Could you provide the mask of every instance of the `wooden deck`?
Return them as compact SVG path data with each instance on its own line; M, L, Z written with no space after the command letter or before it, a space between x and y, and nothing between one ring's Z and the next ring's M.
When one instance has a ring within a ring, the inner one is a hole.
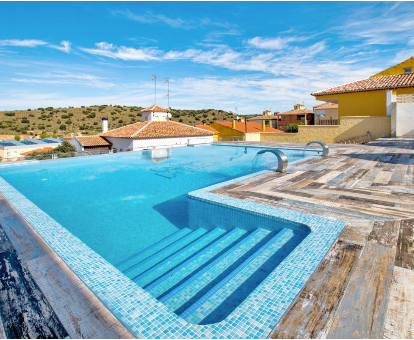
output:
M332 145L330 156L324 159L318 157L290 166L288 174L275 173L258 176L242 182L223 187L214 192L220 194L346 222L346 227L290 309L276 326L271 335L272 338L414 338L414 237L414 139L384 139L365 145ZM268 146L303 147L297 144L282 144L264 143Z
M328 158L313 158L289 167L290 173L274 173L258 176L218 189L216 193L346 222L345 228L289 310L269 335L273 338L414 338L414 139L381 139L367 145L330 145L331 152ZM12 283L5 289L0 289L0 337L63 337L68 336L76 338L130 338L131 336L70 270L18 216L5 201L0 199L0 265L3 269L2 276L11 277L1 259L14 254L12 272L31 289L14 301L8 293L21 286ZM21 311L26 299L32 299L29 308L33 316L38 315L37 323L27 319L7 318L12 313ZM277 143L255 143L261 145L303 148L303 144ZM16 325L23 328L21 334L12 329Z

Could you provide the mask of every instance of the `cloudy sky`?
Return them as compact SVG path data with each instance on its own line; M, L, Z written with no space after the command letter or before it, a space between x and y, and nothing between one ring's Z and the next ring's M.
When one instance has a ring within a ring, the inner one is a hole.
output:
M383 69L414 55L414 3L410 2L262 2L258 3L248 2L104 2L26 3L0 2L0 110L21 109L51 106L58 107L103 104L150 106L154 101L154 83L150 76L157 75L157 104L167 106L165 77L170 79L170 106L174 108L213 108L229 110L242 114L257 114L266 109L281 111L288 110L296 103L303 103L310 108L317 103L309 93L335 85L367 77Z

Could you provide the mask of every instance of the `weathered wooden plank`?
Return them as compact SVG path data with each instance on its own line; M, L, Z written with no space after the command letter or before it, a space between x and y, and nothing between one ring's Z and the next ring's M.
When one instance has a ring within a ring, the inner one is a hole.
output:
M389 339L413 339L414 337L414 271L398 267L394 267L394 271L393 282L391 287L384 332L384 338Z
M397 246L397 242L399 237L400 221L378 221L373 224L373 228L368 238L368 241L377 244L385 246L394 248Z
M3 325L1 318L0 316L0 339L6 339L6 336Z
M407 269L414 270L414 220L406 220L401 222L400 231L397 246L397 251L396 256L395 265Z
M362 250L362 246L344 242L338 241L324 258L317 270L304 289L294 304L288 312L275 328L272 334L272 338L309 338L324 337L330 321L339 304L340 298L344 292L351 276L352 270Z
M51 305L69 334L71 338L83 338L92 339L107 338L111 339L128 338L132 338L131 334L116 320L114 316L107 311L105 306L96 299L91 291L84 285L80 279L74 277L69 268L59 259L57 255L51 256L45 256L28 261L27 265L29 270L44 294L49 300ZM66 299L61 298L66 295Z
M3 322L4 331L7 338L64 338L68 336L67 332L63 327L49 304L25 267L22 266L15 249L10 249L0 254L0 316Z
M0 253L8 250L12 248L12 245L3 229L0 226Z
M337 312L333 320L332 326L326 337L331 338L382 338L388 298L391 284L394 264L395 248L378 244L373 242L368 242L362 253Z

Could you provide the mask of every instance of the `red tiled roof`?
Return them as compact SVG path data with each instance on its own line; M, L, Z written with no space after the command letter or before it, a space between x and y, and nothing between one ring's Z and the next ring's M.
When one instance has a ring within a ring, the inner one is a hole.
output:
M236 130L243 133L248 132L246 133L258 132L279 132L283 133L283 131L269 127L265 127L265 131L262 130L262 124L261 124L254 122L247 122L247 124L244 123L246 122L236 122L235 125L235 130ZM232 122L227 122L221 121L219 122L214 122L216 123L227 127L232 128ZM246 130L247 127L247 132Z
M255 116L251 118L248 119L248 121L261 120L277 120L278 118L278 116L276 115L263 115L259 116Z
M21 155L29 155L33 153L45 152L53 150L53 148L51 147L42 147L44 148L40 148L36 149L21 153Z
M152 106L142 109L141 112L170 112L170 110L166 108L156 105L152 105Z
M336 109L338 108L338 104L337 103L333 103L325 102L327 103L323 103L316 106L314 106L314 110L318 110L331 109Z
M124 138L142 139L157 138L182 137L207 136L212 136L213 132L208 131L204 129L199 128L172 121L151 121L147 122L139 122L115 129L99 135L103 137Z
M218 130L217 132L215 129L208 125L196 125L195 127L209 131L214 132L216 134L218 134Z
M96 135L97 136L83 136L75 137L79 142L82 146L87 146L85 147L92 146L111 146L112 144L104 138L100 136Z
M362 92L381 90L385 90L401 88L414 87L414 73L408 73L406 74L401 74L388 76L374 77L368 78L334 87L320 91L312 93L313 96L318 96L347 93Z
M283 112L282 111L279 115L281 116L286 115L305 114L312 113L314 114L315 112L311 110L307 109L303 109L305 110L291 110Z

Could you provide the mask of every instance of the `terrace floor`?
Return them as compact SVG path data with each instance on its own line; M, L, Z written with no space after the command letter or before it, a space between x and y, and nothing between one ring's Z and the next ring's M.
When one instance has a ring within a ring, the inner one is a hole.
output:
M346 227L290 309L276 326L270 336L276 338L414 338L414 139L381 139L366 145L331 145L329 158L316 157L290 166L288 173L272 173L254 177L216 190L215 193L346 222ZM71 271L13 210L3 198L0 202L0 320L0 337L14 337L131 338L130 334L106 309ZM235 144L303 148L304 144L239 142Z

